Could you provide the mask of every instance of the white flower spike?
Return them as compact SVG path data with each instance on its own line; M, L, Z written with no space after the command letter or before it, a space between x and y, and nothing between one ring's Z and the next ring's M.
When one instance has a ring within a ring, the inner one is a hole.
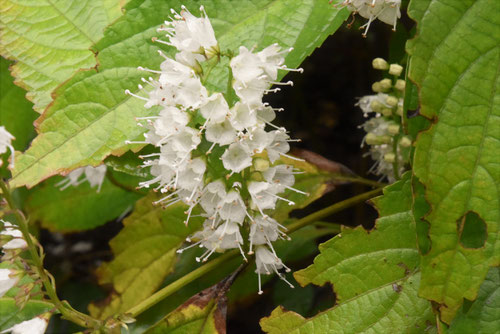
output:
M187 206L185 224L194 216L204 217L203 229L194 234L186 240L194 243L176 252L181 253L186 249L198 246L205 249L204 253L195 259L200 262L207 261L213 253L237 248L246 261L244 247L250 255L257 248L257 271L258 275L275 273L284 278L277 270L285 267L274 251L272 243L279 238L285 238L285 228L268 215L279 200L294 204L281 193L289 190L305 195L306 193L292 187L295 181L293 167L279 164L281 156L288 156L290 138L284 129L272 124L276 109L261 101L264 95L280 89L270 89L270 85L292 85L291 81L283 83L277 82L279 71L303 71L286 68L284 56L292 49L282 50L279 45L274 44L256 52L243 46L239 48L239 53L230 60L230 70L234 81L228 83L233 92L211 92L201 83L206 80L201 69L201 64L215 55L222 57L227 55L219 52L218 44L209 20L203 9L201 18L194 17L184 6L180 13L174 12L174 18L159 30L167 33L168 41L158 41L178 49L174 60L161 53L164 59L159 70L139 68L157 75L158 79L150 78L141 80L149 87L138 86L146 92L137 95L127 90L127 94L145 101L145 109L158 105L160 110L157 116L138 118L139 125L146 129L143 141L127 141L128 144L151 144L159 148L159 152L141 156L145 161L143 167L149 167L153 179L139 183L140 187L151 188L167 195L154 202L165 207L183 204ZM248 240L244 240L242 234L241 227L251 231ZM194 214L194 209L199 209L202 213Z

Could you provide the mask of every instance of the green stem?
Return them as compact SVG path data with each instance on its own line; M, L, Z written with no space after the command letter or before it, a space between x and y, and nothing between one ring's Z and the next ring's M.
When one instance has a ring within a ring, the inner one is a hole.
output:
M383 188L379 188L374 190L367 192L361 194L350 198L346 200L336 203L330 206L315 212L307 216L300 219L294 223L287 226L287 232L288 234L292 233L297 230L331 215L352 206L369 199L381 192Z
M393 139L393 152L395 157L394 161L392 165L393 165L394 176L396 180L400 180L399 171L398 146L399 136L394 136Z
M168 285L163 288L137 305L128 310L126 314L134 318L140 314L183 287L206 274L216 268L220 265L236 257L240 254L237 250L233 250L224 254L217 258L205 264ZM288 226L287 234L291 234L301 228L314 223L323 218L369 199L381 192L382 188L367 192L337 203L333 205L309 215ZM335 232L331 228L329 232Z
M221 264L226 262L237 256L240 253L236 250L234 250L224 254L217 258L201 266L163 288L145 300L128 310L125 314L135 318L136 317L143 312L186 285L203 276L217 267Z
M2 180L0 180L0 187L2 191L2 194L10 208L14 213L19 227L28 246L28 250L42 282L46 292L46 294L63 316L65 318L84 328L97 328L101 327L101 322L87 315L77 311L70 306L66 301L61 301L57 295L56 291L43 265L43 261L29 232L28 224L26 219L19 209L17 209L12 199L8 185Z

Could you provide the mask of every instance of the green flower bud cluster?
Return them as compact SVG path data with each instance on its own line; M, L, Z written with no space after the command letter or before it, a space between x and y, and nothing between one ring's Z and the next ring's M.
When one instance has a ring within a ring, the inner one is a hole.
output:
M395 181L404 170L409 161L409 155L412 144L412 139L404 133L403 118L403 106L405 87L406 81L400 78L403 72L403 67L398 64L390 64L385 60L381 58L375 58L372 62L373 68L388 73L388 77L376 82L372 85L372 89L376 94L362 97L356 105L360 107L365 117L370 118L363 124L359 126L366 132L362 145L367 144L369 147L369 154L375 163L370 170L372 173L385 177L391 182Z

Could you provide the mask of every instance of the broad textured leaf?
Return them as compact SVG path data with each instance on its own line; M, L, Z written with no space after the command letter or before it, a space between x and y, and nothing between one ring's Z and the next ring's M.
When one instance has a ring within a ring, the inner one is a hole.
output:
M121 15L120 0L90 0L68 1L33 0L5 0L0 3L0 55L16 61L11 73L16 77L16 83L28 91L27 98L35 103L35 110L41 113L52 100L51 92L60 84L69 78L73 73L82 68L89 69L97 65L95 55L88 49L101 38L105 27Z
M414 163L414 172L425 188L425 199L430 206L431 211L425 218L430 224L431 249L422 259L422 277L420 295L438 303L442 321L450 323L465 298L473 301L490 266L500 265L500 244L499 233L500 211L500 88L500 2L488 0L420 0L410 2L409 13L417 22L417 37L408 44L408 50L411 55L410 78L418 85L421 107L421 115L435 120L430 129L420 134L416 143ZM461 232L487 229L487 236L480 247L471 248L460 242ZM468 221L472 214L480 218Z
M32 186L51 175L81 166L98 164L109 154L123 154L128 148L123 141L138 137L143 129L137 126L134 117L148 115L154 111L144 109L140 101L124 94L125 89L133 89L145 73L137 70L137 66L158 68L162 59L157 53L159 45L152 43L151 38L159 35L155 30L170 14L170 7L179 10L181 1L157 1L147 0L129 5L128 12L106 30L105 36L95 47L99 64L98 72L88 71L79 73L57 90L58 97L44 114L38 123L39 134L28 151L18 159L11 184L15 186ZM212 20L217 37L222 50L236 50L241 44L251 47L255 45L261 48L275 42L285 47L294 46L295 50L290 53L286 60L288 66L295 67L320 44L326 37L337 29L349 13L345 10L336 9L323 0L261 0L221 1L203 1L207 12ZM208 85L225 90L228 72L219 68L211 72ZM182 2L193 12L197 13L200 2L191 0Z
M97 271L100 284L112 284L113 290L109 302L101 307L95 303L89 308L94 316L105 318L117 313L126 311L155 292L169 273L173 270L176 260L176 250L182 245L186 237L201 227L202 219L198 217L191 218L187 227L184 223L186 206L175 204L163 210L160 206L155 206L151 203L158 197L151 195L138 201L132 214L123 221L124 227L116 237L110 241L110 245L115 256L111 262L103 264Z
M134 204L141 196L141 194L125 190L113 185L106 177L99 192L97 192L97 188L93 188L86 182L76 187L69 187L62 191L55 185L64 178L58 177L52 179L33 189L26 201L26 208L32 220L41 222L42 226L53 231L71 232L85 230L94 228L114 219L132 209ZM130 187L132 188L136 187L136 183ZM128 181L134 182L135 178L130 181L130 177ZM125 178L121 181L125 184Z
M464 334L487 333L496 333L500 327L500 268L496 267L490 269L478 292L478 296L474 302L465 303L451 324L448 333L451 334Z
M270 317L261 319L262 329L271 334L286 333L329 333L333 332L352 333L384 333L391 332L420 333L424 332L433 318L429 302L417 296L420 274L418 270L419 254L416 248L415 228L411 211L411 183L407 172L401 181L386 188L383 196L374 200L380 216L373 231L367 232L362 228L346 229L339 235L320 245L320 254L309 267L294 274L297 281L303 285L311 283L318 285L332 284L339 304L311 318L306 319L294 312L286 312L281 308L274 310Z
M29 320L41 314L49 311L54 308L53 304L46 302L42 301L32 300L28 301L22 310L17 307L13 298L2 297L4 298L0 298L0 331L2 331L12 327L12 326L23 321Z
M22 89L13 84L14 79L10 74L8 69L10 62L0 56L0 126L3 126L16 138L12 143L16 150L24 151L29 142L35 135L33 123L37 115L32 109L33 104L24 98L26 92ZM0 170L1 176L5 178L11 177L7 170L9 153L3 156L3 164Z
M145 332L145 334L189 334L193 333L206 334L226 334L227 297L225 295L234 277L230 277L215 285L202 291L188 300L155 325Z

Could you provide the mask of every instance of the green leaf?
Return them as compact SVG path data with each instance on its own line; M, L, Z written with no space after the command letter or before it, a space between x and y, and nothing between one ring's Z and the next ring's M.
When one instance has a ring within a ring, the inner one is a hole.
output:
M100 284L112 284L113 290L108 304L101 306L94 304L89 307L92 315L103 319L117 313L126 311L148 297L156 291L169 273L173 270L176 260L176 251L182 244L187 236L200 228L203 220L199 217L191 218L188 226L184 225L186 205L175 204L165 209L151 204L157 197L152 194L137 202L133 213L123 221L124 227L116 237L110 241L110 245L115 257L112 261L104 264L97 271Z
M4 297L0 299L0 331L2 331L12 327L12 326L23 321L29 320L41 314L49 311L54 308L53 304L47 302L35 300L31 300L27 302L23 309L20 310L15 304L14 298L11 298Z
M32 109L33 104L24 98L25 91L14 84L14 78L11 77L8 69L10 62L0 56L0 126L4 126L15 138L12 142L13 147L17 150L24 151L30 141L35 135L33 123L37 115ZM7 172L8 161L6 160L7 154L3 160L3 165L1 171L1 175L6 178L10 176Z
M137 138L144 129L137 126L134 117L146 116L154 112L144 108L141 101L124 94L125 89L133 89L145 73L137 70L137 66L158 68L162 59L157 53L160 43L152 43L151 38L159 35L155 30L170 14L170 7L179 10L181 1L158 1L146 0L128 8L127 13L107 29L104 38L95 46L100 71L87 71L78 73L56 92L57 98L44 114L38 125L39 134L28 151L19 157L13 172L12 186L32 186L49 176L85 165L97 165L110 154L122 155L129 147L124 144L124 140ZM236 50L240 45L264 47L276 41L284 47L295 46L286 59L287 66L296 66L339 27L348 14L347 10L339 10L322 0L265 0L217 1L203 1L207 12L213 23L216 35L222 50ZM209 78L210 87L221 87L225 89L228 70L214 69ZM193 12L197 13L200 2L191 0L182 2Z
M17 62L12 68L12 73L16 78L16 83L28 91L27 98L35 104L35 110L41 113L52 100L51 93L57 86L66 80L79 69L89 69L97 66L95 55L88 49L102 37L104 28L121 15L120 0L53 1L47 0L28 0L22 1L6 0L1 2L0 9L0 28L2 35L0 46L0 55Z
M430 303L417 295L420 276L418 269L419 255L416 247L415 228L411 211L411 183L407 172L402 180L384 189L384 196L376 198L374 202L379 211L380 216L373 231L367 232L361 227L353 229L344 229L342 233L320 246L320 254L311 266L294 274L297 281L303 286L310 283L318 285L333 284L338 304L332 308L307 319L293 312L286 312L281 308L276 308L270 316L261 320L262 329L270 334L325 333L335 332L350 333L400 332L411 333L423 333L433 319Z
M106 177L98 193L96 188L91 188L87 181L76 187L69 187L62 191L55 185L64 178L55 177L31 190L25 204L32 220L41 222L42 226L53 231L72 232L91 229L104 224L118 217L127 211L132 209L134 204L141 196L140 194L122 189L114 185ZM137 185L136 178L122 177L120 181L132 184L131 189Z
M176 334L188 334L192 333L207 334L226 334L226 328L227 298L225 295L234 277L230 276L219 283L202 291L188 300L155 325L146 331L145 334L165 334L169 333Z
M464 304L451 324L448 333L451 334L464 334L487 333L496 333L500 327L500 268L496 267L490 269L486 277L479 290L477 298L474 302L469 302L468 307Z
M425 199L430 206L431 211L425 218L430 224L431 249L422 259L422 277L420 295L439 304L442 321L449 324L460 307L464 298L475 300L478 290L490 267L500 265L500 242L499 233L500 211L500 124L500 29L500 2L487 0L420 0L410 2L409 13L418 23L416 38L408 43L408 50L411 56L409 75L419 88L422 115L434 120L430 129L420 134L416 143L413 171L425 188ZM471 223L473 229L482 229L482 225L486 224L487 238L481 243L482 247L469 248L459 242L470 211L480 218Z

